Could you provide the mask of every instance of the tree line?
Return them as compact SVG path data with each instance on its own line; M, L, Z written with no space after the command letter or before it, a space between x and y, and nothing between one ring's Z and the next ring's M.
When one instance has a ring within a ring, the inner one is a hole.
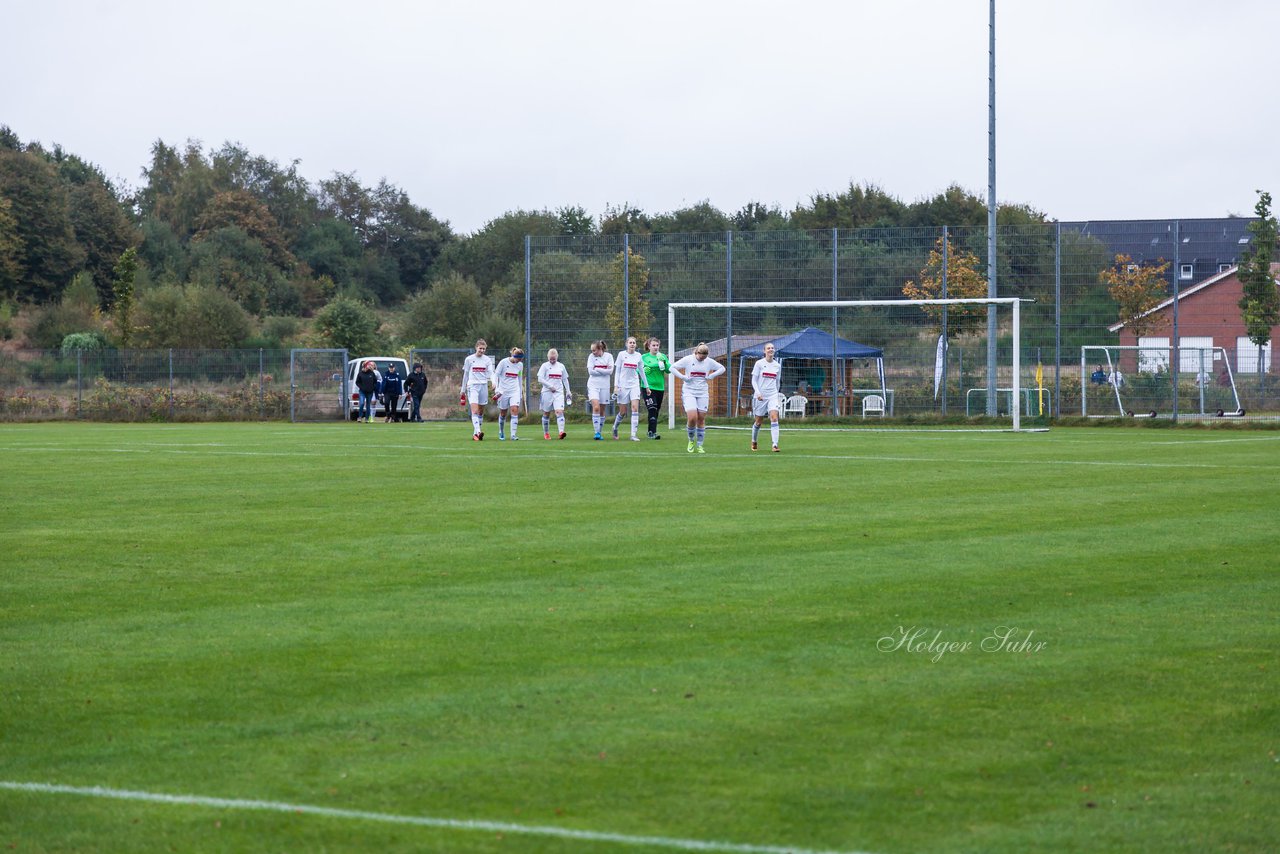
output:
M954 184L930 198L907 204L879 187L853 184L839 193L818 194L789 210L754 202L728 214L706 201L657 215L628 204L607 207L597 218L578 205L553 210L505 212L471 234L460 234L386 178L370 186L351 173L337 172L313 184L298 174L298 161L282 164L229 142L209 150L193 140L179 146L156 140L137 188L115 185L89 160L60 148L22 141L9 127L0 127L0 336L44 348L60 347L71 334L81 346L201 347L286 346L302 342L362 349L380 345L444 346L468 343L476 337L516 341L523 326L524 237L632 235L639 238L672 233L708 234L858 228L986 227L986 201ZM997 213L1001 226L1044 225L1045 215L1027 205L1003 205Z

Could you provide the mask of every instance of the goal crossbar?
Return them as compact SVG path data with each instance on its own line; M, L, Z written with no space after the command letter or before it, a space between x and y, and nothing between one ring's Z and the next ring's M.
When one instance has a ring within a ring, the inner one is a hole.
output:
M676 336L676 309L685 309L816 308L839 308L968 305L1007 306L1011 309L1012 355L1012 399L1016 402L1021 400L1020 366L1020 307L1023 302L1034 302L1034 300L1014 297L924 299L918 300L886 299L858 300L706 302L674 302L668 304L668 341L673 353L677 350ZM1013 432L1020 432L1020 407L1016 404L1010 407ZM675 407L673 399L668 411L669 429L675 429Z

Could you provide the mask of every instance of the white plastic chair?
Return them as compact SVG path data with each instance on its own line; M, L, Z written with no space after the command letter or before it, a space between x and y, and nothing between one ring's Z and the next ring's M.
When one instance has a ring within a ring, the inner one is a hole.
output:
M865 419L869 414L878 415L883 418L885 414L885 401L882 396L875 394L871 394L862 398L862 417Z
M789 414L798 414L801 418L805 417L808 400L805 396L797 394L788 398L780 415L785 418Z

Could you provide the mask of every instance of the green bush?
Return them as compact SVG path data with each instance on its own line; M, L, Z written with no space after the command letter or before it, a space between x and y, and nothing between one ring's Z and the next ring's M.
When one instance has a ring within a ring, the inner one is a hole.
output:
M337 296L318 312L316 318L316 327L322 346L344 348L351 352L371 352L378 343L377 335L378 318L371 308L362 302L346 296Z
M64 337L61 344L61 352L64 357L73 354L77 351L96 351L104 349L106 345L105 337L99 332L76 332Z

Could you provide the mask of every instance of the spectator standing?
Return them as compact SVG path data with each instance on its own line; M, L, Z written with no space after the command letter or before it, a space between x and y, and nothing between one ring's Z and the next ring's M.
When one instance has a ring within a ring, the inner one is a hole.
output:
M428 382L421 363L416 363L406 381L406 390L410 396L412 404L412 409L410 417L410 422L421 423L425 422L421 415L421 402L427 390Z
M355 382L359 397L358 413L357 422L362 421L369 424L376 413L376 401L381 385L381 378L372 360L365 361L357 374Z
M389 423L396 419L400 399L404 389L403 379L399 376L395 362L388 364L388 372L383 378L381 392L386 413L385 421Z

